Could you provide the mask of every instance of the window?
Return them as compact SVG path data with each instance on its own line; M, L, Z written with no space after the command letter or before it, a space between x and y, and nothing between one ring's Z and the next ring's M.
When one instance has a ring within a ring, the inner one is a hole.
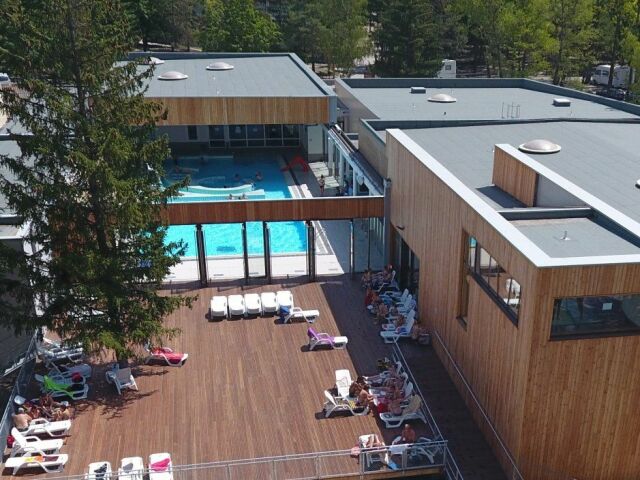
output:
M640 332L640 293L631 295L620 295L560 298L555 300L554 305L551 332L551 338L557 338L575 336L594 336L610 334L610 335Z
M266 125L266 135L267 141L266 139L267 146L282 146L282 125Z
M188 139L191 140L198 140L197 127L193 125L188 125L187 128Z
M490 253L477 243L476 239L465 234L465 245L467 249L463 256L464 260L459 301L459 317L463 320L467 313L468 303L468 282L467 275L470 274L505 312L513 322L517 325L519 315L521 294L521 288L519 282L500 266L498 262Z
M463 259L461 267L461 272L460 289L458 303L458 312L457 317L466 329L467 320L469 297L469 276L473 269L475 264L476 248L476 243L474 238L465 233L463 236Z
M210 125L208 126L209 134L209 139L212 140L224 140L224 127L220 125Z
M243 147L247 146L247 134L245 125L229 125L229 133L230 145L236 147Z

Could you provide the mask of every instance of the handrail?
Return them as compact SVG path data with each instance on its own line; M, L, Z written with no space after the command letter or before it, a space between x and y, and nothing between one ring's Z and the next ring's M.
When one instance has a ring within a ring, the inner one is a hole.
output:
M510 479L513 480L524 480L524 478L517 467L515 461L503 442L499 434L494 427L491 421L466 379L436 330L434 330L433 334L446 354L450 362L453 366L480 412L493 433L503 451L511 464L512 468Z

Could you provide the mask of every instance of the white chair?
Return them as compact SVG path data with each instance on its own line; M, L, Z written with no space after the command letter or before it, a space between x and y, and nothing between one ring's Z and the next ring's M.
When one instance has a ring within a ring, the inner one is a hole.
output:
M213 296L210 303L210 319L219 318L225 318L228 316L227 301L227 296Z
M34 452L31 456L23 457L11 457L6 460L4 468L13 469L12 474L16 475L20 470L28 468L39 468L49 473L61 472L68 460L68 455L64 454L46 455L41 452Z
M420 397L415 393L409 400L408 404L402 408L401 414L395 415L390 412L384 412L379 415L380 420L384 422L386 428L398 428L404 423L411 420L421 420L426 423L426 419L421 409L422 401Z
M244 295L244 301L246 309L246 313L249 315L262 315L262 306L261 302L260 295L253 293L249 293Z
M289 314L284 317L284 323L288 323L295 319L298 320L298 319L306 321L308 323L314 323L316 319L320 316L320 312L317 310L303 310L299 307L294 307L290 309Z
M335 371L335 385L338 392L338 396L343 398L347 398L349 394L349 389L352 383L352 380L349 369L340 369Z
M393 343L397 342L401 338L407 338L411 337L411 333L415 322L415 315L413 316L408 316L404 325L389 331L381 331L380 335L383 339L385 343Z
M278 306L276 294L273 292L262 292L260 296L261 298L261 302L263 315L269 313L277 313L279 307Z
M65 442L61 439L43 440L36 436L26 436L15 428L12 428L11 435L14 439L14 443L10 455L11 457L18 456L24 456L30 454L35 451L39 451L45 454L57 454Z
M118 470L118 480L144 480L144 465L142 457L128 457L122 459L120 468Z
M228 298L228 303L229 315L230 317L237 316L244 316L246 313L246 308L244 298L242 295L229 295Z
M116 363L116 368L113 369L106 372L106 379L108 383L114 384L120 396L122 394L122 390L127 389L132 389L137 391L138 387L136 382L132 374L131 368L119 368Z
M416 314L415 310L410 310L405 316L405 324L409 323L413 323L415 320L415 314ZM392 320L390 323L382 324L381 326L383 331L392 331L396 329L395 323ZM394 320L398 318L398 316L394 316Z
M67 435L71 427L71 420L55 421L53 422L43 418L38 418L31 421L27 429L20 432L24 435L47 435L51 437L59 437Z
M319 346L325 346L329 347L333 349L342 349L346 348L349 339L345 336L332 336L326 333L317 333L314 329L310 327L307 332L309 339L309 343L308 343L310 352Z
M286 308L290 311L293 309L294 305L293 294L289 291L277 291L276 296L279 309Z
M329 390L325 390L324 393L326 401L323 405L323 409L326 419L336 412L350 412L352 415L357 416L367 415L369 411L369 406L357 406L354 399L350 399L340 396L334 397Z
M173 480L172 463L170 453L157 453L149 455L149 480Z
M100 462L96 462L89 464L88 468L88 472L85 477L85 480L110 480L113 478L112 473L112 468L110 462L106 461L102 461Z

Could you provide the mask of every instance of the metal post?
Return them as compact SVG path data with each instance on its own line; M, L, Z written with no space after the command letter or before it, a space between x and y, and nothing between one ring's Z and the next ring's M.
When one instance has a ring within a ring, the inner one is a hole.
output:
M384 180L384 211L383 234L384 265L391 263L391 235L393 230L391 225L390 214L390 200L392 184L391 180L388 178Z
M249 274L248 251L248 247L246 227L246 222L242 222L242 229L241 227L242 235L243 253L244 273L245 285L249 283Z
M354 220L350 218L350 254L349 271L353 279L355 275L355 250L354 227Z
M205 244L203 231L202 228L202 224L196 224L196 239L197 259L200 281L200 285L205 288L208 284L207 265Z
M315 280L315 228L310 220L306 222L307 232L307 270L308 278L310 282Z
M270 240L270 230L267 222L263 222L263 237L264 251L265 271L265 275L268 283L270 284L272 280L271 271L271 263Z

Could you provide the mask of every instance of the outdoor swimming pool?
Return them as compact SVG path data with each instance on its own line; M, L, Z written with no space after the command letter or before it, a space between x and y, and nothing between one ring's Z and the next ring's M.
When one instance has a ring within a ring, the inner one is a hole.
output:
M173 183L188 174L191 178L190 188L186 191L187 195L172 200L177 202L200 201L215 201L228 200L228 195L217 192L209 193L208 189L231 188L235 197L243 193L252 199L252 194L257 193L256 198L279 199L291 197L284 175L280 170L280 162L274 157L237 156L233 157L184 157L179 159L177 166L170 159L165 166L168 176L162 183ZM243 254L241 228L241 224L203 225L207 256L236 256ZM303 222L269 222L272 254L301 253L306 252L306 230ZM167 243L182 240L186 243L185 258L196 258L195 225L169 226L166 238ZM262 222L247 222L248 254L253 255L264 254L262 230ZM261 181L255 178L257 171L262 175ZM253 189L246 187L253 183Z

